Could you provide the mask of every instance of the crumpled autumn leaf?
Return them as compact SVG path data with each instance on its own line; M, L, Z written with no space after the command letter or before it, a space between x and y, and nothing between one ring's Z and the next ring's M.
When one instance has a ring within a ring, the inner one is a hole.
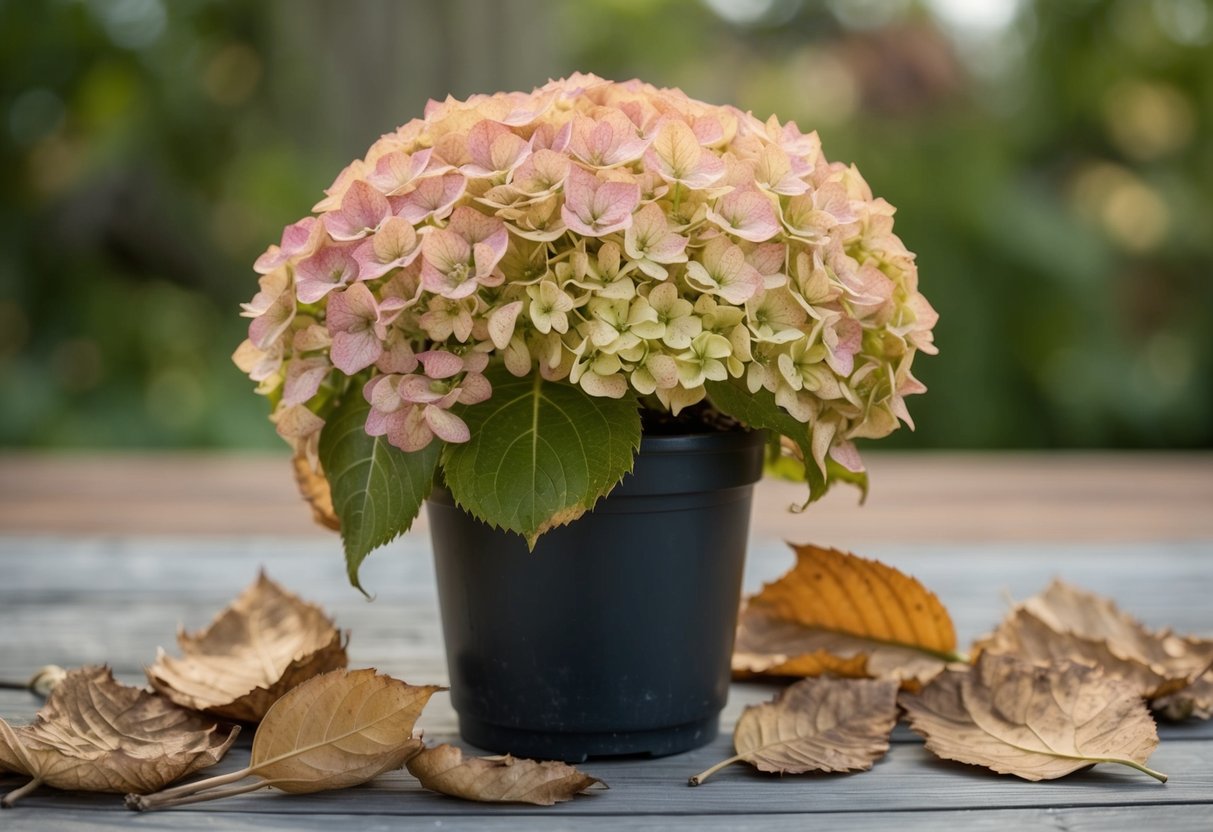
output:
M423 747L421 741L412 737L413 726L431 695L446 688L434 686L413 686L370 669L336 670L308 680L281 697L267 712L254 737L250 765L244 769L149 795L127 795L128 808L145 811L228 797L270 787L297 794L351 787L400 767ZM252 783L221 789L249 777L257 778Z
M832 549L807 545L793 546L798 562L789 572L748 600L740 615L733 659L735 676L811 676L826 673L857 677L894 678L912 688L932 678L951 661L964 661L956 652L956 636L950 617L939 599L916 580L882 563Z
M234 720L257 723L280 697L300 683L328 670L345 667L348 661L343 636L319 607L303 601L262 574L202 632L192 634L181 632L177 637L183 656L173 659L160 650L154 663L145 671L155 691L180 705Z
M1152 701L1151 706L1155 713L1165 719L1172 721L1180 721L1190 718L1205 720L1213 718L1213 670L1211 670L1184 689Z
M1062 660L1070 660L1101 668L1107 675L1125 680L1142 696L1153 701L1178 693L1204 674L1213 662L1213 641L1182 637L1168 631L1153 632L1120 609L1110 600L1055 579L1043 592L1024 601L1012 610L994 632L975 643L974 651L1013 656L1041 664Z
M314 522L334 531L340 531L340 520L335 511L333 505L330 485L323 472L318 470L309 459L306 453L295 453L292 462L296 483L300 494L312 510Z
M747 707L738 720L734 733L735 755L690 778L690 786L699 785L711 775L730 764L744 760L761 771L774 773L835 772L867 770L889 749L889 736L896 723L898 682L891 680L817 678L801 680L785 689L771 702Z
M43 784L61 789L118 793L154 791L185 775L214 764L224 756L240 729L221 734L214 721L179 707L144 690L119 684L107 667L86 667L71 671L53 687L47 702L30 725L14 728L0 718L0 768L33 777L33 781L6 796L0 803L6 807Z
M421 751L407 761L407 769L427 789L453 797L482 802L526 803L545 806L568 800L594 786L607 787L600 779L588 775L565 763L514 758L509 755L494 757L464 757L460 749L447 743Z
M1128 683L1082 663L1064 662L1042 666L1011 657L983 653L972 668L949 668L917 694L902 693L900 700L912 729L925 738L927 748L940 757L1035 781L1059 778L1098 763L1117 763L1132 767L1165 782L1166 776L1144 765L1158 743L1157 729L1137 691Z

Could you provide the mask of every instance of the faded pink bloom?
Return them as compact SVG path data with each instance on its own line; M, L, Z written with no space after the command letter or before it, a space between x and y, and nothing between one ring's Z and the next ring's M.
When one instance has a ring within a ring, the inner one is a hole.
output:
M762 275L747 262L743 251L725 237L717 237L709 242L703 250L700 261L692 261L687 264L686 279L697 289L722 298L732 304L744 303L763 289Z
M599 237L625 229L632 224L632 213L639 204L640 196L639 186L634 183L601 180L596 175L574 165L570 170L565 185L565 202L562 208L562 217L566 226L575 232L591 237Z
M340 210L325 213L321 218L328 233L334 240L347 241L359 239L375 231L392 212L387 197L363 180L356 180L350 186L342 198Z
M616 110L607 110L595 118L582 116L574 120L568 149L580 160L591 167L603 168L611 167L636 160L644 154L649 143L637 135L636 127L627 116Z
M377 234L359 244L352 254L359 267L358 279L363 281L375 279L394 269L408 266L421 255L421 240L410 223L400 217L390 217L384 223Z
M468 180L460 173L450 173L421 180L415 189L400 197L394 197L389 201L394 213L411 224L416 225L431 219L440 220L449 216L456 203L465 192Z
M334 289L354 281L358 275L359 267L352 255L353 249L351 245L329 244L298 263L295 268L296 291L299 301L303 303L315 303L323 298Z
M255 261L254 270L260 274L268 274L279 268L293 258L305 256L313 252L320 244L325 232L323 225L316 217L307 217L285 228L279 246L272 245Z
M496 268L508 248L508 233L503 223L498 219L486 216L468 207L461 207L455 211L447 228L437 230L428 235L422 245L423 261L421 277L422 285L426 290L455 301L468 296L480 286L492 286L500 284L505 276Z
M425 173L442 173L450 167L438 164L435 168L430 168L432 148L426 148L412 154L400 150L388 153L378 159L374 171L366 177L368 182L378 190L389 197L406 193L417 180Z
M754 242L763 242L772 238L779 232L780 226L770 198L754 187L736 189L717 200L715 207L707 210L707 219L719 226L727 232L742 239Z
M294 319L296 311L295 295L290 285L290 279L285 269L280 269L260 278L259 283L261 290L249 304L242 304L242 316L253 318L248 331L249 340L261 350L266 350L284 334Z
M530 144L501 123L485 119L475 124L468 134L466 149L470 162L460 167L460 171L470 179L501 179L524 162L531 152Z
M692 128L682 121L672 119L663 124L645 158L646 167L655 172L668 182L679 184L691 189L701 189L710 187L718 182L725 173L725 165L721 159L703 149Z
M331 357L333 365L348 375L353 375L378 361L384 351L383 343L387 336L386 328L379 305L371 291L363 283L355 283L343 291L335 293L328 300L326 324L332 339Z
M649 203L634 214L632 223L625 232L624 250L637 264L641 271L653 279L663 280L669 275L664 265L687 262L686 248L689 238L671 232L666 214L655 204Z
M286 406L304 404L316 394L333 366L324 355L305 358L294 357L286 364L286 373L283 389L282 403Z

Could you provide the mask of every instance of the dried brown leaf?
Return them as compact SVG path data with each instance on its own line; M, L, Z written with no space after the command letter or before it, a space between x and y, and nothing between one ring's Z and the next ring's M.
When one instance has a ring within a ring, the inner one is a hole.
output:
M174 659L160 650L154 663L145 671L154 689L179 705L234 720L258 722L281 696L305 680L327 671L347 666L343 635L319 607L301 600L261 573L256 582L249 587L204 630L194 634L182 632L177 636L183 657Z
M1191 718L1206 720L1213 718L1213 668L1186 687L1176 692L1152 701L1151 707L1157 715L1170 721L1180 721Z
M718 770L734 762L745 761L762 771L778 773L801 773L811 771L836 772L867 770L888 751L890 734L897 720L897 681L889 680L819 678L802 680L788 687L772 702L745 708L733 732L736 755L691 778L690 785L698 785Z
M509 756L495 757L464 757L460 749L447 743L422 751L407 761L407 770L418 779L424 788L453 797L483 802L525 803L545 806L568 800L594 786L605 786L602 781L562 762L542 762Z
M1178 636L1169 631L1152 631L1119 609L1111 600L1056 580L1041 593L1028 599L1013 609L995 631L975 644L974 650L1018 656L1023 659L1044 664L1058 660L1071 660L1099 667L1108 675L1126 680L1144 697L1153 700L1178 692L1200 677L1213 661L1213 642Z
M1012 611L994 632L974 645L974 651L996 655L1010 655L1026 661L1044 665L1061 661L1074 661L1102 669L1106 675L1124 680L1136 690L1140 696L1151 699L1171 693L1186 686L1187 678L1168 678L1141 660L1124 658L1113 651L1107 642L1083 637L1071 632L1057 632L1025 608L1021 607Z
M340 531L340 520L333 507L330 485L318 462L314 466L306 453L297 452L292 461L297 486L300 494L309 505L312 511L314 520L317 524L336 531Z
M1070 661L1042 666L1008 656L982 655L971 669L948 669L917 694L902 694L900 703L907 712L911 727L926 739L926 747L940 757L1031 780L1056 779L1098 763L1117 763L1135 768L1165 782L1167 776L1146 767L1145 763L1158 744L1157 729L1137 691L1122 680L1108 677L1096 668Z
M4 807L43 783L59 789L121 793L154 791L183 776L219 762L233 742L239 729L219 733L215 722L177 706L142 689L126 686L115 681L108 667L86 667L69 672L54 688L32 724L15 729L0 719L0 768L34 777L31 783L3 798Z
M287 693L272 706L261 723L254 738L249 768L148 796L128 796L127 805L134 810L151 810L226 797L271 786L285 792L298 794L350 787L364 783L384 772L397 769L422 748L421 741L412 737L413 726L432 694L445 689L437 686L414 686L367 669L351 671L337 670L312 678ZM219 788L253 776L256 781L229 789Z
M950 617L939 599L916 580L887 565L836 550L807 545L794 547L798 562L788 573L749 599L740 616L733 665L736 675L816 675L827 672L840 675L898 679L913 688L933 677L950 662L965 658L956 654L956 636Z

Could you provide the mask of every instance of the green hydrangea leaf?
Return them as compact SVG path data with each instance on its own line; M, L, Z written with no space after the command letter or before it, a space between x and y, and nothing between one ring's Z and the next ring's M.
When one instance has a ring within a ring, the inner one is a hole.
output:
M349 579L352 585L366 594L358 578L359 567L371 551L391 541L410 527L432 487L443 444L437 438L421 451L405 452L389 444L386 437L368 437L364 428L369 406L355 386L330 416L321 432L319 447L319 457L331 490L334 510L340 520Z
M705 384L711 403L720 411L740 421L750 428L760 428L770 430L776 443L778 435L786 436L797 444L805 460L812 460L811 426L798 421L777 404L773 393L763 388L751 394L742 380L732 379L723 381L710 381ZM819 499L827 492L832 478L824 477L815 464L798 465L794 474L786 465L779 466L778 473L804 480L808 485L810 494L806 505ZM866 474L854 474L847 471L848 478L862 477L862 488L866 494ZM846 471L834 461L828 460L834 468Z
M470 442L447 446L443 461L445 481L459 506L489 524L524 535L532 547L542 532L575 519L588 510L632 469L641 436L641 422L637 403L631 395L618 399L595 397L566 382L548 382L536 373L518 379L498 365L485 371L494 389L488 401L457 410L470 429Z

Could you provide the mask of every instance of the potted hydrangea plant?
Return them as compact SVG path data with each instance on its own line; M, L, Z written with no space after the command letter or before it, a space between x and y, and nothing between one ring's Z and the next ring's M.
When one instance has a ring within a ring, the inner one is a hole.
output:
M466 740L495 750L571 759L591 754L668 753L709 742L725 699L752 490L765 458L802 473L811 502L838 480L867 486L854 439L883 437L909 418L903 398L924 389L910 371L916 352L931 353L935 313L918 290L914 257L893 233L892 206L873 195L855 167L826 161L816 134L635 81L618 84L581 74L532 91L430 103L423 116L384 136L339 175L322 199L255 262L261 289L244 308L251 326L234 359L270 400L276 430L295 448L297 474L320 519L341 530L352 583L366 554L408 529L428 499L453 699Z

